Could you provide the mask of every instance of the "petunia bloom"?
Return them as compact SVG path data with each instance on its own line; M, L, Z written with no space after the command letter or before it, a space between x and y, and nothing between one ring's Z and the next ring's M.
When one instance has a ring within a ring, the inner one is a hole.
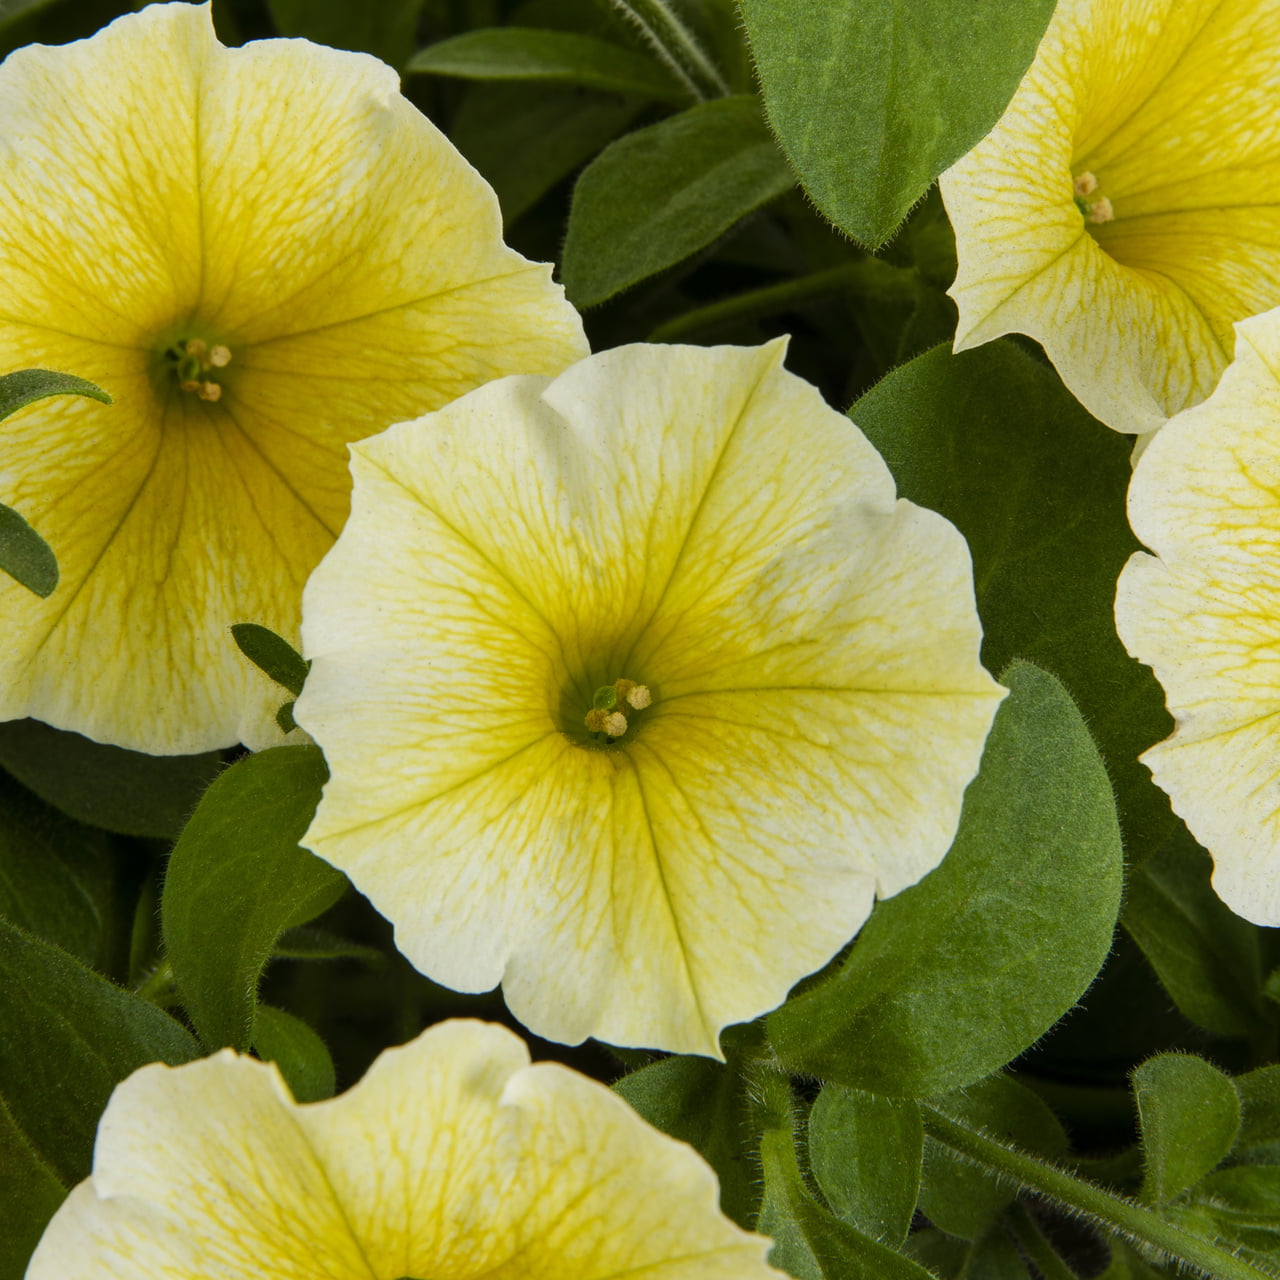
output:
M373 58L286 39L227 49L215 40L208 5L154 4L73 45L20 49L0 70L0 371L39 365L81 374L113 394L113 407L72 399L49 400L4 423L0 500L18 509L56 550L63 580L47 602L1 582L0 720L28 715L123 746L161 754L272 740L279 691L238 652L227 628L255 621L297 641L302 584L344 523L349 495L346 444L510 372L557 373L587 350L579 321L548 272L503 246L496 197L436 129L399 94L396 73Z
M943 858L1002 691L978 664L979 632L967 546L947 520L895 498L890 472L860 432L782 365L782 343L758 349L631 346L596 355L558 377L504 379L353 448L353 517L304 592L303 650L315 661L296 714L325 750L332 775L304 844L346 871L396 927L398 946L427 975L458 990L486 990L501 981L512 1012L539 1035L718 1055L720 1028L770 1009L855 934L874 902L916 881Z
M1236 357L1209 400L1170 419L1140 459L1130 487L1129 516L1136 535L1155 555L1135 553L1120 576L1116 602L1117 630L1131 654L1151 666L1164 688L1175 725L1173 734L1142 757L1188 827L1215 858L1214 889L1235 912L1261 925L1280 925L1280 373L1280 313L1279 309L1236 325Z
M182 1067L145 1066L115 1089L99 1127L92 1176L72 1191L49 1225L31 1261L26 1280L369 1280L370 1276L427 1280L606 1280L635 1274L659 1280L761 1280L780 1275L763 1261L769 1241L734 1227L718 1210L716 1177L694 1151L652 1129L606 1088L558 1064L531 1064L518 1038L496 1025L457 1021L435 1025L408 1045L384 1052L355 1087L334 1100L297 1105L274 1067L226 1051Z
M1004 115L989 135L940 179L943 198L955 229L959 269L952 292L961 312L955 349L967 349L1013 331L1038 339L1068 388L1097 418L1120 431L1145 434L1210 393L1233 353L1232 323L1280 304L1280 116L1274 105L1280 86L1280 1L1264 0L1060 0L1037 55Z

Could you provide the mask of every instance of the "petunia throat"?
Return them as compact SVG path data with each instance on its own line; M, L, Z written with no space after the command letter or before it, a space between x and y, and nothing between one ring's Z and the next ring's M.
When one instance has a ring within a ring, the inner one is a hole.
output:
M611 742L621 737L627 732L629 726L628 713L632 716L652 704L652 696L648 687L625 678L620 678L612 684L596 689L591 709L587 711L584 721L588 731Z
M195 395L208 402L218 402L223 390L220 375L232 361L232 353L229 347L220 343L209 343L197 336L178 340L164 350L164 358L181 391Z

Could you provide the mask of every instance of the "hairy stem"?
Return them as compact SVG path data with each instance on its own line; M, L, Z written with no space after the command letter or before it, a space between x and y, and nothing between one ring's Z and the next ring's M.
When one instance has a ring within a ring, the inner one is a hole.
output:
M612 4L638 29L657 55L694 97L701 101L711 97L728 95L729 87L720 71L668 0L611 0Z

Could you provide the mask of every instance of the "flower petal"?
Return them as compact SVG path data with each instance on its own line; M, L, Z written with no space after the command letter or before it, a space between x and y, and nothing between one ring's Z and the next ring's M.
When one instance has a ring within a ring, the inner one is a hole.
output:
M347 872L396 925L398 946L427 974L464 991L502 982L512 1011L542 1035L573 1042L587 1037L717 1055L719 1029L777 1005L795 981L827 961L867 917L875 893L893 893L934 867L949 843L1001 691L981 669L967 548L946 520L895 500L889 472L859 431L783 368L777 343L764 349L623 347L581 363L555 381L509 378L355 447L353 520L305 591L304 647L316 662L295 714L324 747L332 776L305 842ZM623 742L607 750L589 742L582 722L595 688L623 676L648 685L654 698Z
M1152 666L1164 689L1176 726L1173 734L1142 757L1193 833L1214 855L1214 887L1231 909L1260 925L1280 923L1280 624L1280 310L1236 325L1236 358L1207 402L1174 417L1140 458L1130 490L1129 517L1137 535L1157 555L1134 554L1120 577L1116 603L1117 628L1131 654Z

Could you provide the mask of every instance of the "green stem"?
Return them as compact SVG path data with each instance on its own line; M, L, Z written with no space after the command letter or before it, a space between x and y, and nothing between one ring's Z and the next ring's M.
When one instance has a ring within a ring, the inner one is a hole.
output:
M1040 1272L1044 1280L1078 1280L1076 1274L1059 1256L1048 1240L1044 1236L1024 1206L1016 1203L1011 1215L1015 1235L1019 1246Z
M156 967L136 988L135 994L145 1000L163 1007L169 1002L174 990L174 975L169 961L165 958Z
M675 342L690 334L712 330L740 321L758 319L783 312L799 304L849 292L914 297L919 283L913 269L896 267L879 259L865 258L741 294L692 310L663 323L650 334L650 342Z
M666 0L611 0L612 5L625 15L639 30L658 56L698 101L705 101L708 97L728 95L729 87L723 76L692 33Z
M1177 1262L1215 1280L1273 1280L1272 1276L1232 1253L1164 1220L1155 1212L1076 1177L1052 1165L1017 1150L969 1128L935 1108L921 1104L925 1133L975 1164L1036 1193L1065 1209L1133 1242L1153 1247Z

